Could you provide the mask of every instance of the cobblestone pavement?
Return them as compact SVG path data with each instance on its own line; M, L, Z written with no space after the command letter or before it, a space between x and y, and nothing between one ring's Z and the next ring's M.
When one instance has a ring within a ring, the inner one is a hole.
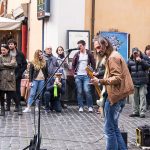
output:
M47 114L42 110L41 117L41 129L42 139L41 148L49 150L105 150L105 138L103 134L103 121L100 117L96 112L92 113L88 113L86 109L82 114L78 112L78 106L68 106L68 108L61 113L56 113L54 112ZM34 117L33 112L24 114L22 116L18 116L17 113L13 113L13 107L11 112L6 112L6 117L0 117L0 150L21 150L27 146L33 137L34 133ZM120 117L119 125L124 131L128 132L128 146L129 150L137 150L141 148L136 147L136 137L135 130L138 126L148 124L150 123L150 110L146 114L146 118L132 118L128 117L131 112L131 105L127 104L122 113ZM36 124L37 122L37 115L36 117Z

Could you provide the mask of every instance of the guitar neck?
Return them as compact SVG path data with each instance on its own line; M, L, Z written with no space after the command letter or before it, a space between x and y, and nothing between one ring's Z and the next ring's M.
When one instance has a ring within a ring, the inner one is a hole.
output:
M94 78L93 72L89 67L88 65L86 68L86 70L88 75L91 79ZM100 99L101 95L101 91L98 84L94 84L96 91Z

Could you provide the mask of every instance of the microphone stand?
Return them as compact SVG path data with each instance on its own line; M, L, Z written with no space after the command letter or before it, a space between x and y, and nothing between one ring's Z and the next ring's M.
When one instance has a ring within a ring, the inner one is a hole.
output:
M45 149L40 149L41 139L40 131L41 119L40 120L41 116L41 110L40 106L41 106L42 93L45 88L50 81L54 76L55 74L60 68L65 61L69 56L72 51L72 49L68 49L68 53L64 59L52 75L46 82L43 87L37 94L34 99L34 103L38 98L39 103L38 101L38 110L39 108L38 117L38 133L34 135L33 139L31 140L30 141L30 145L29 145L22 150L25 150L29 148L29 150L47 150Z

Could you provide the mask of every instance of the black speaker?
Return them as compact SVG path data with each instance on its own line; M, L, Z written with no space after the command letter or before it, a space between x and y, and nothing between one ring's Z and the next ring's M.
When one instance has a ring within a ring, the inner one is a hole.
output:
M150 146L150 126L145 125L143 126L139 126L136 130L136 141L137 145L142 146Z

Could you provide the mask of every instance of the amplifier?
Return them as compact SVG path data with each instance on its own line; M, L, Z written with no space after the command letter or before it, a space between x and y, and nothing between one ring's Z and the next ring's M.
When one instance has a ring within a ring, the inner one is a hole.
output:
M136 141L137 145L142 146L150 146L150 126L144 125L146 126L140 126L137 128L136 129Z

